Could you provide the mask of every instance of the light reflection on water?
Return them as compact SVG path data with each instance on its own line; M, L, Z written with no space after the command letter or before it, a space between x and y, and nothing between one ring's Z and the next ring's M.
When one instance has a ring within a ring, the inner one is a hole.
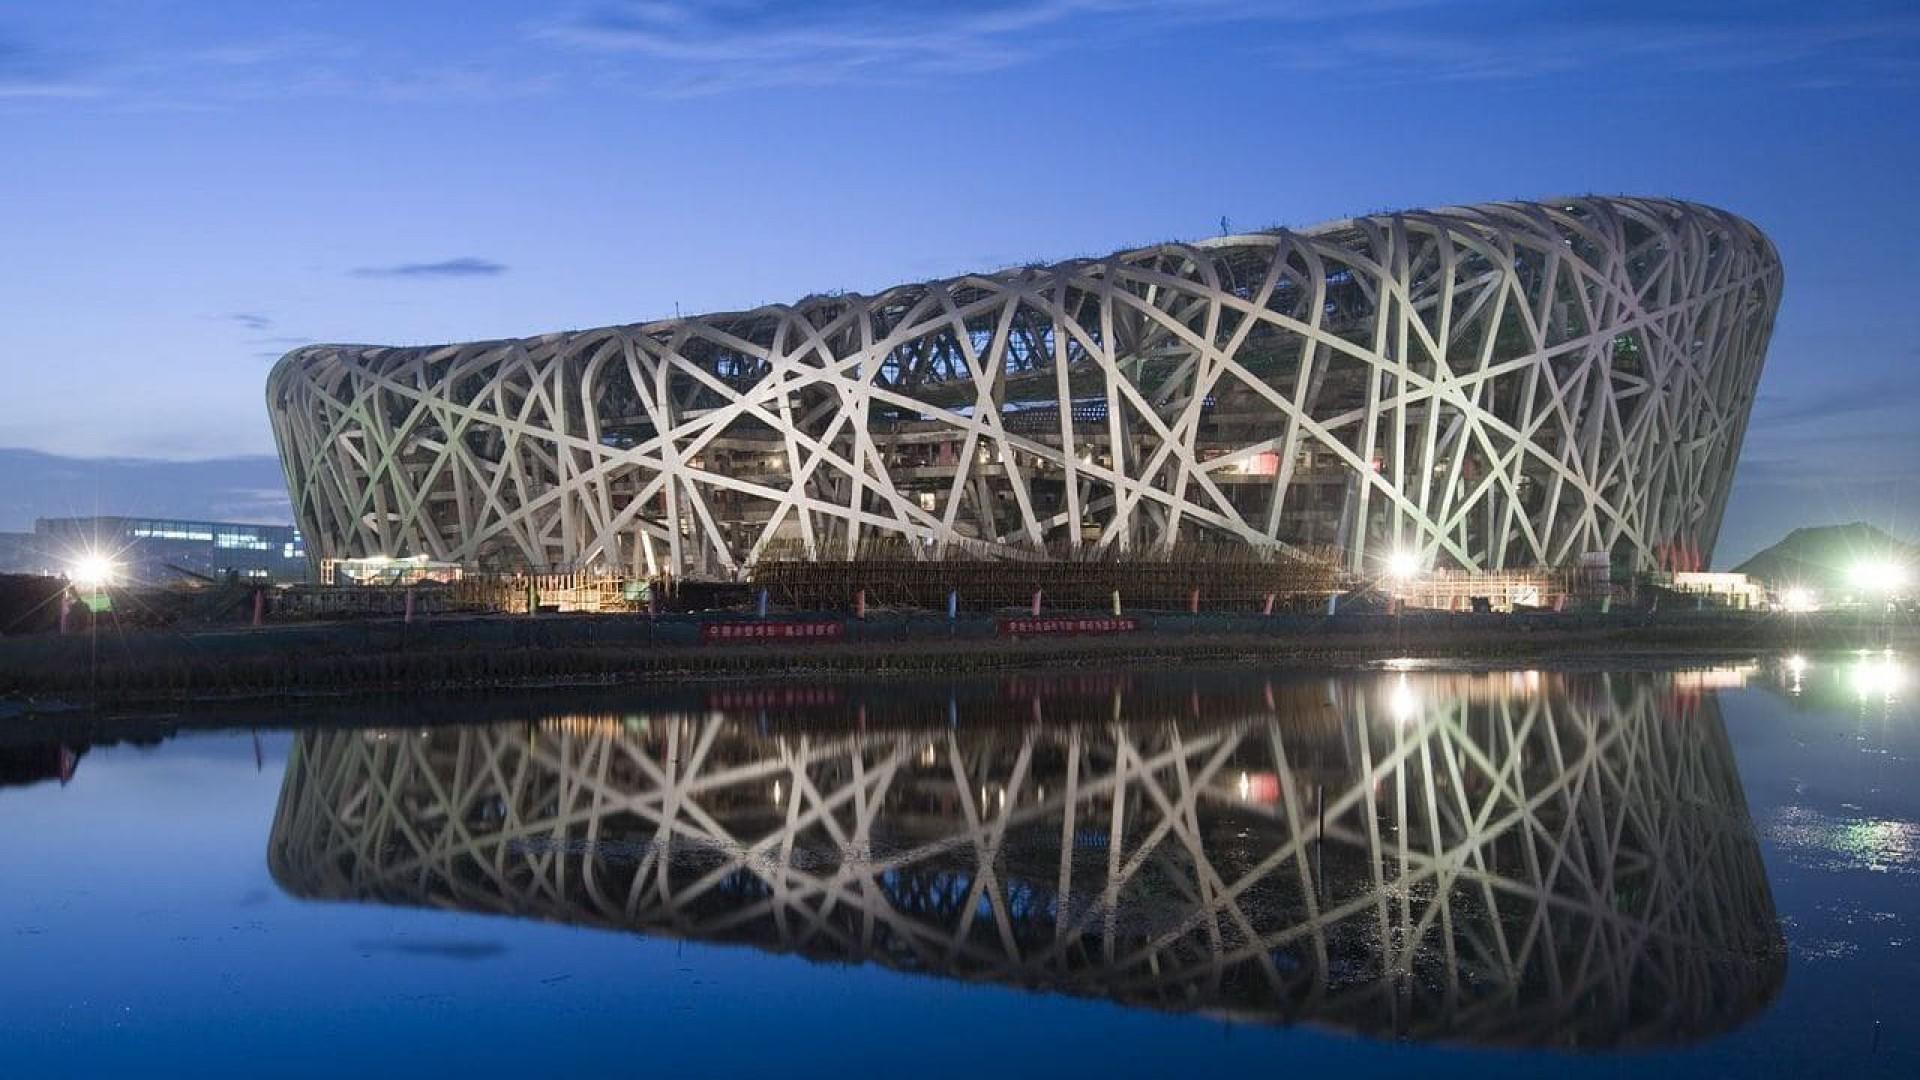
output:
M1274 1053L1352 1066L1428 1046L1423 1071L1531 1075L1550 1050L1557 1070L1606 1069L1613 1053L1688 1075L1905 1071L1920 1040L1877 988L1917 977L1913 912L1920 907L1920 740L1898 655L1776 656L1683 671L1457 671L1409 661L1375 672L1078 673L925 683L774 685L602 696L574 711L475 706L484 722L453 725L375 711L380 726L315 726L281 736L195 736L142 755L59 740L0 751L0 817L23 810L38 839L0 832L0 857L35 870L0 893L0 925L34 987L0 975L0 1033L61 1062L164 1038L135 1022L143 1008L215 1053L251 1045L273 1003L296 998L376 1045L375 1015L431 1042L452 1021L508 1029L624 1007L707 1024L706 1071L733 1071L752 1056L726 1036L738 1008L796 1026L928 1002L874 1042L963 1040L938 1017L995 1007L994 1032L1045 1023L1059 1055L1044 1071L1145 1075L1172 1053L1183 1070L1271 1061ZM241 898L177 914L244 946L219 972L190 952L175 957L181 999L139 997L125 956L153 957L173 917L154 887L100 891L101 865L169 863L156 839L176 817L221 822L181 841L253 874ZM174 776L162 799L143 791L144 840L93 777L127 786ZM205 779L260 765L246 814ZM190 1010L191 986L213 979L240 995ZM121 949L73 937L107 917ZM1239 1041L1219 1044L1188 1024L1224 1021ZM586 1069L615 1060L577 1044L566 1060ZM286 1016L276 1045L320 1037ZM106 1023L95 1007L125 991L128 1012ZM47 986L90 995L84 1004L50 1001ZM477 1055L478 1072L505 1071L508 1057ZM223 754L220 770L176 754ZM942 1057L932 1073L978 1071Z
M1920 874L1920 827L1910 821L1831 816L1805 807L1785 807L1775 814L1765 829L1768 836L1782 847L1787 855L1810 869L1859 869L1907 875Z
M848 730L812 709L571 716L528 726L301 733L294 746L268 852L275 879L296 896L488 911L763 948L977 982L995 982L1277 1024L1307 1020L1379 1036L1492 1044L1603 1048L1691 1042L1741 1024L1777 992L1784 945L1715 700L1676 682L1582 675L1404 673L1314 680L1082 678L1005 684L945 702L958 724L927 724L940 702L882 698L864 705L865 726Z
M1796 652L1771 659L1766 666L1773 683L1792 697L1798 697L1808 690L1809 685L1819 685L1827 704L1832 705L1850 698L1853 703L1864 708L1894 709L1910 691L1914 675L1910 660L1891 649L1864 649L1818 657ZM1756 664L1723 669L1739 673L1728 685L1744 686L1761 668Z

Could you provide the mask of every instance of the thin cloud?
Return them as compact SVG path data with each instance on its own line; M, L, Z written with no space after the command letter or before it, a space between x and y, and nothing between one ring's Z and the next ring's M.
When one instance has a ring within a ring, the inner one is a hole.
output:
M350 272L352 276L367 278L464 278L497 276L506 272L508 268L505 264L473 256L464 256L432 262L407 263L385 266L356 268Z
M1757 401L1754 416L1755 424L1771 427L1831 420L1905 406L1920 393L1920 382L1911 374L1903 372L1888 376L1864 379L1823 391L1805 392L1789 397L1774 393L1763 393Z
M81 108L129 111L206 111L291 99L334 99L425 104L475 104L581 92L672 98L780 88L916 84L991 74L1052 58L1123 46L1150 58L1153 44L1171 34L1205 32L1225 60L1287 76L1336 74L1346 83L1430 84L1606 77L1610 86L1751 72L1798 90L1904 87L1920 82L1920 14L1889 0L1839 0L1820 6L1767 5L1715 13L1645 11L1625 16L1579 4L1444 3L1439 0L1026 0L853 0L829 5L760 0L593 0L531 23L476 24L471 47L450 58L435 43L411 32L352 35L296 29L169 48L158 44L107 46L71 55L0 35L0 108Z
M273 327L273 320L269 317L258 313L248 312L237 312L227 315L228 320L238 324L246 329L254 331L263 331Z
M266 524L290 523L292 519L291 503L285 487L261 487L257 488L231 488L211 495L210 510L217 520L245 521Z
M13 37L0 36L0 101L78 99L98 96L101 90L79 78L70 64L64 63L52 54Z
M282 335L269 335L247 339L249 345L266 347L255 350L252 355L257 359L278 361L288 350L313 343L314 339L304 336ZM259 320L259 325L247 324L250 329L263 330L271 326L271 320L255 316ZM233 316L238 321L241 316Z
M178 48L161 45L98 45L83 53L44 48L0 35L0 104L17 108L66 106L126 112L206 112L287 99L335 99L428 104L490 102L538 97L559 88L561 81L554 73L528 73L513 64L514 53L525 49L510 27L502 26L496 48L449 62L418 42L292 30L264 38L242 38Z
M535 27L531 36L541 43L614 61L629 58L634 86L671 97L776 87L901 82L996 71L1071 48L1086 49L1208 24L1290 24L1294 27L1259 55L1274 68L1306 74L1338 72L1347 80L1419 83L1535 79L1601 70L1693 75L1766 70L1802 87L1905 83L1916 77L1911 47L1920 40L1920 19L1895 6L1863 2L1830 9L1742 11L1724 18L1686 14L1617 17L1580 8L1534 8L1521 18L1505 5L1440 4L1427 0L1248 4L1205 0L1004 0L961 6L927 0L841 4L828 10L767 0L739 0L719 7L675 0L593 5Z
M551 46L613 58L626 56L645 60L643 89L673 97L782 86L818 86L857 82L896 83L1003 69L1071 48L1084 48L1182 25L1234 22L1310 21L1362 17L1388 9L1425 6L1433 0L1354 0L1343 5L1320 0L1254 5L1216 0L1008 0L961 5L925 0L850 3L825 10L763 0L741 0L718 9L693 3L651 1L591 6L533 28L532 38Z
M1903 427L1897 418L1883 417L1877 424L1866 417L1869 410L1861 409L1833 413L1848 418L1825 424L1788 425L1770 417L1762 410L1756 410L1737 468L1742 488L1756 486L1812 492L1888 484L1909 494L1916 490L1910 461L1920 460L1920 433Z
M1566 75L1636 71L1659 76L1704 76L1751 72L1791 79L1790 85L1806 89L1911 84L1917 72L1910 52L1920 41L1920 18L1907 13L1864 13L1837 19L1832 11L1811 8L1779 17L1753 11L1719 20L1678 15L1670 19L1586 17L1561 12L1511 22L1470 18L1470 12L1444 26L1386 20L1338 32L1302 47L1270 50L1270 58L1280 66L1304 73L1342 72L1343 77L1376 82L1413 83L1541 80Z
M101 88L80 83L55 80L37 80L0 77L0 100L17 101L76 101L101 98L106 94Z

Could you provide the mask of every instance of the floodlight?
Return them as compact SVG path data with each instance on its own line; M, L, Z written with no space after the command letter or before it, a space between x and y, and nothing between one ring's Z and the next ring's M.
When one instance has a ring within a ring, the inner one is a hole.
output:
M1806 613L1818 610L1818 602L1813 590L1800 586L1794 586L1784 590L1781 595L1781 607L1786 611L1792 613Z
M1849 579L1855 587L1866 591L1893 592L1904 586L1907 579L1906 567L1888 558L1870 558L1858 561L1850 568Z
M99 589L113 584L118 576L119 568L113 559L97 553L87 553L76 558L69 567L68 576L73 584L89 589Z
M1407 580L1417 576L1421 568L1421 561L1416 553L1402 549L1391 554L1387 563L1388 575L1397 580Z

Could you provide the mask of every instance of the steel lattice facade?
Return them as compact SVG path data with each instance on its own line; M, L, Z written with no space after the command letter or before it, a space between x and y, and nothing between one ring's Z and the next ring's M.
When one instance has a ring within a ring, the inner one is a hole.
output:
M269 376L268 400L298 522L316 559L419 556L473 567L726 575L769 555L844 558L886 540L926 558L1168 550L1187 539L1237 539L1260 551L1333 550L1356 572L1394 551L1438 567L1484 570L1562 566L1595 551L1636 567L1695 565L1711 554L1780 295L1782 272L1771 243L1747 221L1705 206L1650 198L1580 198L1375 215L1299 231L1267 231L765 308L522 339L434 347L316 346L290 352Z

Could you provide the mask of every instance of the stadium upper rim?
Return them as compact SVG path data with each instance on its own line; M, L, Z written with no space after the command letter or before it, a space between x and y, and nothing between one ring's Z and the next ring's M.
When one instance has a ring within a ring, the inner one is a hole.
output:
M1444 220L1469 228L1480 225L1490 235L1502 231L1503 223L1488 219L1495 212L1530 214L1543 211L1577 215L1585 204L1719 222L1729 233L1744 234L1777 275L1781 274L1780 258L1769 236L1749 219L1714 205L1674 197L1590 194L1525 200L1505 200L1360 214L1300 228L1274 227L1190 240L1175 240L1125 247L1100 255L1074 257L902 282L870 292L842 291L808 294L793 302L545 332L528 335L404 345L389 343L312 343L291 349L275 363L267 378L269 396L285 369L308 360L326 360L368 351L417 353L527 342L549 342L606 332L657 333L690 324L710 324L762 318L824 307L880 301L891 295L973 280L1003 283L1050 276L1099 263L1175 248L1209 251L1259 245L1286 236L1338 242L1344 233L1362 233L1367 223L1399 219Z

